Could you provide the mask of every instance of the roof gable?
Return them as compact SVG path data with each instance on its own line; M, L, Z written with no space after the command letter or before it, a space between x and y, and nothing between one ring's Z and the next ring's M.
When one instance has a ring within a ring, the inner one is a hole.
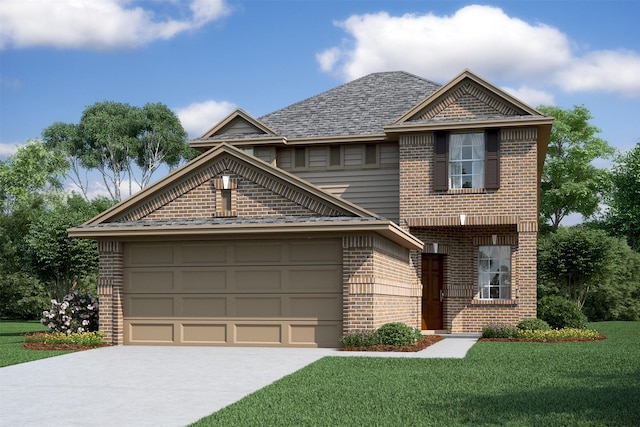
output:
M409 110L396 120L396 124L421 121L465 120L530 116L541 116L541 113L469 71L465 70L450 82L443 86L421 102Z
M220 179L220 175L234 175L247 184L237 190L239 196L250 199L248 203L262 203L266 200L278 208L266 213L261 209L255 209L254 215L269 216L281 216L290 215L330 217L334 216L375 218L374 214L351 203L322 191L311 184L272 166L226 143L222 143L161 180L85 223L85 225L96 225L115 222L130 222L171 218L176 219L212 217L215 211L214 190L213 180ZM166 211L164 215L158 215L162 210Z
M241 109L236 109L220 122L203 134L201 138L211 138L222 135L229 136L264 135L275 135L274 131L260 121L254 118Z

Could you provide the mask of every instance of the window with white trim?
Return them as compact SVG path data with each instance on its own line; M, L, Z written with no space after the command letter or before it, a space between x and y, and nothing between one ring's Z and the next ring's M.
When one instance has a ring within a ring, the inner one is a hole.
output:
M479 246L478 251L478 281L479 299L511 299L511 246Z
M453 133L450 135L449 148L449 173L450 183L449 188L453 189L470 188L484 188L485 166L485 144L484 133Z

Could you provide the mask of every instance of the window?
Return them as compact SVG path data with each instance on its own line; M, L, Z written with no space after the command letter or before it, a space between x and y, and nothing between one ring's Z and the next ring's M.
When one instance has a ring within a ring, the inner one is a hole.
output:
M433 190L442 191L464 189L483 189L496 190L500 188L500 129L488 129L483 132L461 133L435 132L434 140Z
M466 133L462 134L451 134L449 144L449 173L450 181L449 188L453 189L470 188L484 188L484 165L485 155L484 133Z
M328 149L328 162L327 166L335 168L335 167L339 167L343 165L343 157L342 153L343 153L341 146L330 146Z
M379 161L378 160L378 145L374 144L366 144L364 147L364 166L373 166L378 165Z
M222 190L221 191L221 201L222 211L228 211L226 212L232 211L232 191L229 189L224 189Z
M480 299L511 299L511 246L480 246L478 252L478 286Z
M307 149L304 147L296 147L294 150L294 160L293 164L294 168L306 168L307 166Z

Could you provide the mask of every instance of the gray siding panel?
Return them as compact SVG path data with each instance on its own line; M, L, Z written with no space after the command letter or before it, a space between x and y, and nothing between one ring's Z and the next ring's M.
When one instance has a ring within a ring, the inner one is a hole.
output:
M383 217L398 222L399 218L399 168L387 168L377 169L322 171L315 171L293 172L299 177L306 180L332 194L343 198Z

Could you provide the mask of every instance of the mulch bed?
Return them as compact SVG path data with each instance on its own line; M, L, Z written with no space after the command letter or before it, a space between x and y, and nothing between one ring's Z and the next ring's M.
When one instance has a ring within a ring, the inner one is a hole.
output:
M597 341L607 339L607 337L603 335L600 335L596 337L580 337L572 338L550 339L519 338L480 338L479 341L486 341L509 342L534 342L555 343L574 342L578 342Z
M428 335L415 344L410 346L396 346L382 345L359 347L345 347L339 349L342 351L364 351L387 352L415 352L420 351L444 339L444 337L436 335Z
M105 343L93 346L88 346L72 344L56 344L34 343L24 343L23 348L31 350L63 350L78 351L87 350L95 348L109 346L109 344Z

